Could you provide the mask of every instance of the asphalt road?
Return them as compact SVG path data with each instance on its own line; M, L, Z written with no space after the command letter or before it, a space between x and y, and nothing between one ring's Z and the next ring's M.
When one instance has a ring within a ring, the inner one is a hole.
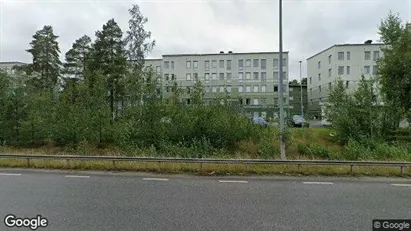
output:
M384 218L401 219L411 219L411 179L374 179L299 177L204 177L177 175L153 175L137 173L125 173L117 174L103 173L15 170L0 169L0 215L1 219L0 230L31 230L26 228L8 229L4 223L4 217L8 214L13 214L19 217L33 217L40 215L48 219L48 227L36 230L170 230L312 230L372 230L372 219Z

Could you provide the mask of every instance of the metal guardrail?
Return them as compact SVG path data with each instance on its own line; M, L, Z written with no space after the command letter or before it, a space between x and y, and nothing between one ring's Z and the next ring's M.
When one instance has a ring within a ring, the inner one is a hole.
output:
M110 161L113 163L113 167L116 168L116 162L126 161L139 162L156 162L160 164L163 163L199 163L201 168L203 164L224 164L247 165L245 166L254 165L297 165L299 170L300 166L309 165L336 166L350 166L350 171L352 174L354 166L375 166L396 167L400 167L400 174L403 175L403 169L407 167L411 167L411 162L400 162L378 161L345 161L323 160L274 160L252 159L218 159L196 158L168 158L146 157L130 157L108 156L89 156L67 155L46 155L24 154L0 154L0 159L10 158L11 159L27 159L27 166L30 167L30 160L35 159L44 159L65 160L69 169L70 165L70 161L78 160L83 161Z

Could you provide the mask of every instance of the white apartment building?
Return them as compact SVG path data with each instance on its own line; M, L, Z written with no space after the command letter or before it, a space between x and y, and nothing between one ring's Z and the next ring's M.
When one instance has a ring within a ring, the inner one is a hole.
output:
M307 81L308 105L309 113L313 115L319 116L321 112L321 105L327 101L328 95L331 88L334 84L338 77L340 76L349 92L355 90L362 74L367 78L375 76L377 72L376 60L382 56L381 49L384 44L378 43L373 44L371 40L367 40L364 44L337 44L314 55L307 59L307 73L308 77Z
M208 103L226 92L230 95L234 104L242 104L246 115L250 117L254 116L272 117L278 114L279 84L279 65L278 52L267 52L235 53L231 52L225 53L221 51L220 53L208 54L179 54L163 55L161 59L147 59L145 65L150 66L158 72L161 76L162 96L165 98L172 96L171 87L174 80L186 93L182 96L184 103L189 105L191 101L188 91L195 84L195 76L198 76L205 88L205 93L206 103ZM288 52L284 52L283 57L283 86L285 90L283 98L285 105L288 105Z
M15 70L13 70L14 65L15 66L19 66L26 65L26 63L18 62L0 62L0 69L4 71L8 74L10 75L14 75L15 74Z

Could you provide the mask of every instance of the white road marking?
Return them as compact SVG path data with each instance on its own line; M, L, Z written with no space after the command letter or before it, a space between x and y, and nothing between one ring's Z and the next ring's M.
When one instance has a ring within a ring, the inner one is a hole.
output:
M75 175L67 175L64 177L69 178L88 178L91 176L87 176Z
M21 176L22 174L7 173L0 173L0 175L5 176Z
M248 183L248 181L243 181L229 180L219 180L219 183Z
M411 187L411 184L391 184L392 186L401 187Z
M169 181L169 179L163 178L143 178L143 180L148 181Z
M335 183L329 182L303 182L303 184L308 184L323 185L332 185Z

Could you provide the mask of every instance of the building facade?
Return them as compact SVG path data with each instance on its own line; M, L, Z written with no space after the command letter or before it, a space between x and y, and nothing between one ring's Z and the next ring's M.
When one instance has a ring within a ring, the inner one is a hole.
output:
M302 92L302 97L304 117L307 115L307 104L308 100L307 95L307 85L305 84L302 85L294 83L290 83L289 86L289 115L301 115L301 90Z
M372 44L371 39L362 44L345 44L335 45L312 56L307 59L307 73L308 77L307 81L308 89L308 113L312 116L320 117L321 115L322 105L326 102L330 91L336 80L340 77L344 82L345 86L350 93L356 88L362 74L367 79L377 76L377 66L376 62L382 55L381 49L384 45L380 43ZM375 90L378 93L376 87Z
M145 65L150 66L161 75L162 97L167 98L173 94L170 89L174 80L182 89L188 89L194 85L196 76L202 81L205 91L205 99L206 103L216 100L220 96L228 94L233 104L240 104L246 115L250 117L262 116L263 117L277 117L279 109L278 105L279 95L279 56L278 52L235 53L231 52L226 53L222 52L211 54L181 54L163 55L161 59L147 59ZM283 57L283 82L284 94L283 99L287 109L289 104L288 95L288 52L284 52ZM189 105L191 101L188 93L182 95L184 103Z
M2 70L8 74L10 75L14 75L15 74L15 70L12 68L15 66L19 66L26 65L26 63L18 62L0 62L0 70Z

